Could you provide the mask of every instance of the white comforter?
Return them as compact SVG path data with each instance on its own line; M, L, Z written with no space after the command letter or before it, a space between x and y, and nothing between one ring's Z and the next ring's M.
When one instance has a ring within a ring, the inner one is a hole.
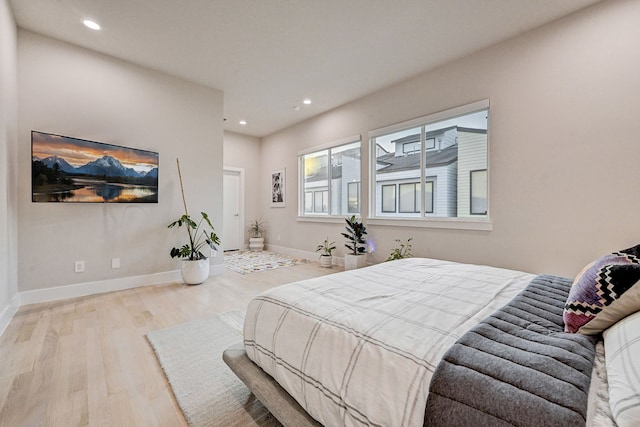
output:
M262 293L249 304L244 326L245 347L249 358L270 375L314 418L326 426L422 426L430 379L435 368L444 353L461 335L511 299L529 283L533 275L516 271L418 258L410 258L281 286Z

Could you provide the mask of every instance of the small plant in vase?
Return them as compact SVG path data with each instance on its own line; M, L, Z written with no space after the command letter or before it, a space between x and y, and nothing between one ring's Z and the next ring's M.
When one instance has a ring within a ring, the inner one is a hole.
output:
M328 237L321 243L317 245L316 252L321 252L320 257L320 263L321 267L327 267L327 268L332 266L332 252L335 248L335 242L329 242Z
M407 239L406 243L402 243L400 239L395 240L399 245L398 247L394 248L389 256L386 261L391 261L406 258L412 257L411 250L412 246L411 242L413 237Z
M265 231L264 222L260 219L254 219L249 225L246 230L250 233L249 246L250 251L262 251L264 248L264 237L263 235Z
M361 219L357 218L354 215L345 219L346 223L346 232L340 233L346 238L348 243L344 245L350 251L345 254L345 269L348 270L363 267L366 262L366 242L363 237L367 234L366 228Z
M182 260L181 271L183 281L188 284L199 284L205 281L209 275L210 267L208 259L206 255L201 252L203 248L208 247L215 250L220 241L211 222L207 213L201 211L201 219L197 222L189 215L185 198L179 160L176 158L180 184L181 193L184 207L184 214L177 220L170 223L167 227L170 228L185 226L188 236L188 242L182 246L178 247L173 247L170 251L171 258L179 258Z

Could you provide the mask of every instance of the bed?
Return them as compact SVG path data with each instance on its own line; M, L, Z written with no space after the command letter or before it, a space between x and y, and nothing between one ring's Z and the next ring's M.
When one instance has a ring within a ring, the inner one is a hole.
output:
M244 342L225 351L224 360L284 426L324 426L517 425L593 425L596 385L602 387L603 381L591 381L597 360L596 351L597 336L565 332L566 302L572 291L573 281L555 276L539 276L512 270L419 258L410 258L294 283L269 290L256 297L248 306L244 327Z

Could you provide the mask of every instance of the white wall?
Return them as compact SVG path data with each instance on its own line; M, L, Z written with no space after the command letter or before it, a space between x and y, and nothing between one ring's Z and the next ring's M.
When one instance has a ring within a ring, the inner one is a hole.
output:
M244 216L245 220L244 235L243 242L248 245L249 235L246 230L246 226L253 220L261 217L262 207L259 197L255 197L258 193L257 189L261 187L260 182L261 176L260 171L261 164L260 159L260 139L255 137L240 134L232 132L224 132L224 166L243 169L245 180L245 194L244 203L245 209Z
M167 230L166 225L183 213L175 159L180 158L189 212L207 211L218 231L222 229L222 123L223 95L220 91L204 87L30 32L19 30L18 35L18 91L19 99L18 158L19 168L18 187L19 291L28 291L66 285L145 275L179 269L178 261L170 259L169 250L173 245L185 243L186 230ZM35 130L159 152L159 204L78 204L31 203L30 150L30 130ZM74 273L75 260L85 260L86 273ZM111 258L121 258L121 269L111 269ZM222 263L219 256L212 263Z
M344 106L305 122L264 138L262 142L262 206L271 228L283 235L282 246L310 251L326 234L340 242L341 224L297 222L296 152L358 133L365 139L371 130L483 99L490 98L490 216L493 223L493 231L473 231L371 226L367 228L377 247L376 262L385 259L398 238L414 237L414 255L509 267L532 272L574 276L584 264L604 253L637 244L640 237L640 199L636 185L640 180L640 145L636 138L640 131L640 66L638 20L640 16L640 1L605 1L563 19ZM287 207L283 210L269 209L267 178L271 170L287 167ZM363 169L363 204L366 216L368 171ZM363 159L368 159L368 148L363 143Z
M17 32L15 22L7 0L0 0L0 334L17 308L15 297L17 293L17 223L16 194L17 158L16 154L17 140L17 93L16 89L17 77Z

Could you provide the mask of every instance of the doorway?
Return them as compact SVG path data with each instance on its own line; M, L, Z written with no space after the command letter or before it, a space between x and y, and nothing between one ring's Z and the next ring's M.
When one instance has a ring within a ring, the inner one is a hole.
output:
M244 170L240 168L224 167L223 174L223 233L221 237L223 251L238 250L243 246L244 240Z

